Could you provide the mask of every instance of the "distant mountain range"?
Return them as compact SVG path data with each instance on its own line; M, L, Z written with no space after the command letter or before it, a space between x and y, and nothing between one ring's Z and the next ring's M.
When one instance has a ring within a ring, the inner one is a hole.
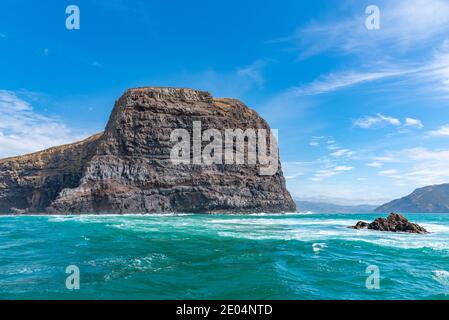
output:
M362 204L363 205L342 205L324 202L305 201L295 200L298 212L327 213L388 213L392 212L407 213L449 213L449 183L444 184L428 186L416 189L411 194L379 206Z
M413 213L449 213L449 183L445 184L435 185L423 187L415 190L409 195L399 199L394 200L375 209L375 212L379 212L386 213L390 212Z
M355 206L347 205L341 205L329 203L321 202L302 201L296 200L296 202L298 212L302 212L325 213L373 213L377 206L371 205L353 205Z

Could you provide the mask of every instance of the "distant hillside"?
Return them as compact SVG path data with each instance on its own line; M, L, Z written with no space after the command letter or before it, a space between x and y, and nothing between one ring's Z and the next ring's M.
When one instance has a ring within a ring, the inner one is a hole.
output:
M296 201L298 212L302 212L325 213L370 213L374 212L374 211L377 206L369 205L357 205L353 206L347 205L340 205L328 203L320 202L300 201Z
M399 199L394 200L379 207L374 211L379 212L390 212L415 213L449 213L449 184L437 185L429 186L417 189L414 192L407 196Z

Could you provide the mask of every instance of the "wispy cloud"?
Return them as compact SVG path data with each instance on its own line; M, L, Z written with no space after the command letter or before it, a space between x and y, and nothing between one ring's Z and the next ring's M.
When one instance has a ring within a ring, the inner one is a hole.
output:
M399 119L381 114L380 113L375 116L368 116L354 120L353 123L354 126L366 129L369 128L376 126L383 125L388 125L399 126L401 125L401 121Z
M325 169L319 170L311 177L310 176L309 180L317 182L327 178L342 174L344 172L350 171L354 168L350 166L340 165L336 165L338 166L333 166Z
M345 11L347 18L343 20L332 20L316 22L299 28L290 36L269 41L273 43L281 43L285 42L296 45L302 59L328 51L334 51L347 54L354 54L375 55L381 50L386 50L400 54L411 49L416 50L440 39L447 35L446 31L449 27L449 3L444 0L406 0L388 1L384 0L377 2L381 10L381 30L374 32L366 29L365 24L366 14L358 3L353 9L353 15L349 14Z
M0 90L0 158L33 152L57 145L77 141L85 136L80 136L74 135L70 129L60 120L42 115L34 111L32 105L22 99L15 93L10 91Z
M284 162L283 161L282 166L285 176L285 178L288 180L296 179L297 178L305 175L310 171L314 164L313 162Z
M398 171L394 169L390 169L388 170L384 170L379 172L379 175L390 177L397 177L398 173Z
M354 70L335 72L322 76L308 84L302 85L290 90L297 96L307 96L324 94L368 83L382 83L387 80L394 82L400 82L408 87L419 86L421 91L449 93L449 45L447 41L445 43L436 48L432 56L424 62L402 62L390 63L382 67L382 63L374 66L372 70L356 71Z
M330 153L330 155L337 158L348 157L352 156L355 153L349 149L338 149L337 151Z
M432 130L428 132L428 136L449 136L449 124L445 124L447 125L444 125L435 130Z
M355 8L355 14L350 18L338 21L322 21L300 28L291 36L273 41L295 43L302 59L329 51L353 55L353 64L341 70L322 75L309 83L292 88L291 92L297 96L307 96L324 94L370 83L382 83L389 81L401 82L405 86L410 87L414 85L419 86L421 91L430 92L440 91L447 95L449 91L449 43L446 32L449 28L449 2L442 0L400 0L396 1L380 1L382 28L376 31L367 30L365 26L366 15L358 4Z
M420 95L433 99L449 99L449 46L446 44L438 49L430 61L420 65L415 63L398 66L395 72L390 68L386 71L359 72L353 71L346 71L334 73L320 77L311 83L288 89L285 93L292 99L307 96L311 96L330 93L366 83L378 84L384 91L393 90L401 87L409 89L413 88L414 95ZM412 124L413 119L406 120L405 125L412 127L420 127L420 124ZM384 85L388 79L390 85Z
M334 169L334 170L339 171L349 171L353 169L354 168L350 166L346 166L342 165L340 166L336 166Z
M283 163L283 168L286 175L286 179L290 180L301 176L302 179L307 179L310 181L318 182L353 170L354 166L346 164L354 154L352 150L339 147L337 141L331 136L313 136L309 143L312 147L320 149L325 152L325 155L318 158L313 161L307 162L289 162Z
M405 71L392 71L370 72L363 72L347 71L340 73L333 73L321 77L308 84L291 89L296 96L305 96L323 94L339 90L364 83L401 75L405 73Z
M310 141L309 144L310 146L315 147L321 147L323 144L329 150L333 150L340 149L337 145L337 143L332 136L313 136Z
M406 117L404 126L409 127L415 127L420 129L424 127L421 120Z
M336 104L348 101L348 107L344 112L351 113L355 98L373 98L369 102L361 104L356 114L350 114L354 127L365 129L384 128L391 133L387 137L362 130L356 130L364 139L355 139L343 148L336 143L327 143L329 139L322 130L312 131L323 135L311 138L309 142L312 154L324 151L324 155L299 180L309 179L309 184L297 187L304 192L326 195L326 188L333 184L336 191L346 189L345 196L352 198L368 195L373 198L394 198L418 186L449 181L449 170L447 166L449 150L432 149L438 141L429 141L428 148L411 148L402 150L397 146L412 146L423 141L425 134L419 136L415 134L431 122L431 118L420 110L418 106L428 107L424 100L449 99L449 40L447 32L449 28L449 2L445 0L380 0L375 3L381 9L381 30L371 31L366 29L364 6L357 2L351 2L342 8L336 8L332 18L326 21L320 20L304 25L288 36L270 42L281 46L295 47L298 66L305 66L309 57L316 56L313 61L337 61L338 69L324 66L313 70L311 81L301 82L283 92L301 108L303 101L319 104L329 103L329 97L319 98L328 94ZM449 123L427 133L427 136L449 136ZM381 108L365 114L358 111L365 106L372 106L379 101ZM338 166L356 168L348 171L337 171ZM335 137L342 135L333 124L328 127L336 130ZM405 103L411 112L403 115ZM358 171L359 165L363 166L363 173ZM338 94L344 92L343 101ZM324 70L320 75L315 74L319 70ZM384 152L390 148L396 151ZM403 133L409 133L413 138L407 136ZM370 182L363 183L367 177ZM351 98L347 93L354 93ZM328 119L324 116L323 123Z
M338 145L336 140L331 136L315 136L310 139L309 145L313 147L320 147L324 146L327 150L328 151L330 156L337 158L349 157L353 155L355 153L351 150L346 148L342 148Z
M424 126L421 120L413 118L406 117L403 122L397 118L391 116L387 116L379 113L373 116L367 116L353 120L353 125L363 129L367 129L377 127L375 128L386 126L400 127L401 129L410 128L422 129ZM400 132L408 132L403 130Z
M411 148L388 152L383 156L378 158L384 166L389 166L389 168L379 171L378 175L392 179L396 185L405 186L414 186L416 187L449 182L449 168L447 164L449 160L449 150L435 150L419 147L421 148Z
M376 161L374 162L368 163L367 166L375 168L380 168L384 165L382 164L384 163Z

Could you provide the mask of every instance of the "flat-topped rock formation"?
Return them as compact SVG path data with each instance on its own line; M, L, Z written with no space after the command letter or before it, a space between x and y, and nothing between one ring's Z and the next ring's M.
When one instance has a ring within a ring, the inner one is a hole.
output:
M215 99L209 93L190 89L160 88L147 87L128 90L116 103L104 132L77 143L53 148L28 155L0 160L0 214L23 213L78 214L194 212L198 213L254 213L267 212L278 213L295 211L295 205L286 188L279 159L277 159L277 170L271 175L260 175L261 164L215 164L173 163L170 157L174 144L171 140L171 133L176 129L185 129L191 134L194 122L201 121L201 130L212 129L260 129L269 130L268 124L254 111L236 99Z
M380 231L391 232L404 232L422 234L428 233L426 229L414 223L409 222L405 217L396 213L392 213L386 218L378 218L370 223L359 221L356 225L350 228L357 229L367 229Z

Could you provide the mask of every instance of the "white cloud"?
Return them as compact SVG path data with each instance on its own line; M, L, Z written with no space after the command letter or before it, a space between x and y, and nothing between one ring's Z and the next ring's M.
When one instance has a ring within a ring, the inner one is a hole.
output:
M285 175L285 179L289 180L298 178L299 177L304 175L301 173L296 173L298 174L289 175Z
M447 38L447 31L449 27L449 2L445 0L398 0L396 1L381 1L377 4L381 9L381 30L374 32L366 29L365 24L366 16L359 6L354 7L355 13L353 17L342 21L320 21L297 30L293 35L273 42L292 42L296 44L302 59L327 51L351 54L355 56L356 65L362 67L350 67L338 72L333 72L319 77L311 82L291 89L298 96L305 96L323 94L367 83L378 82L387 80L399 82L408 88L416 84L420 92L438 91L447 94L449 90L449 42ZM403 58L409 51L426 49L427 55L420 52L407 60Z
M325 155L310 162L291 162L283 163L283 169L287 179L293 179L299 176L305 176L304 179L317 182L321 181L324 179L345 173L354 169L354 167L345 164L354 153L354 152L349 149L345 149L338 147L337 142L332 136L313 136L309 144L315 148L324 147L320 150L325 151Z
M372 163L368 163L367 166L375 168L381 168L383 165L383 163L379 162L370 162Z
M405 120L405 122L404 126L408 126L413 127L422 128L424 127L421 121L417 119L407 117Z
M339 172L334 170L319 170L315 175L316 178L320 179L334 176L339 174Z
M330 153L330 155L336 157L336 158L345 157L349 157L353 155L355 153L349 149L340 149L334 152Z
M379 175L388 176L396 176L398 173L398 171L394 169L390 169L388 170L384 170L379 172Z
M382 122L380 118L379 117L367 116L366 117L360 118L353 121L353 125L362 128L369 128Z
M400 126L402 122L398 119L393 117L387 116L380 114L375 115L377 116L368 116L354 120L353 123L354 126L366 129L375 126L388 124L386 125Z
M407 186L413 188L424 186L449 182L449 167L447 164L449 161L449 149L437 150L433 150L419 147L421 148L412 148L389 152L383 157L383 161L391 165L395 165L399 168L394 168L386 170L380 171L379 175L392 179L397 186Z
M394 159L390 156L379 156L374 158L376 159L374 160L381 162L392 162L393 160Z
M430 136L449 136L449 124L447 124L442 126L436 130L429 131L428 134Z
M81 136L75 136L67 126L58 119L45 116L35 112L29 103L18 97L16 93L10 91L0 90L0 158L33 152L57 145L73 142L82 138Z
M286 179L289 180L295 179L298 177L303 176L309 171L310 171L311 167L314 163L312 162L283 162L282 164L282 168Z
M443 44L436 48L433 55L427 63L417 68L415 72L410 75L412 75L405 84L418 84L419 86L417 89L421 91L442 93L447 94L449 91L448 81L449 77L449 45L447 39Z
M395 52L399 55L405 51L428 47L430 43L445 37L449 28L449 3L444 0L398 0L394 1L380 0L376 3L381 9L381 30L374 32L366 29L365 24L366 16L359 5L354 7L354 14L351 16L347 14L347 6L345 13L346 18L340 21L336 20L320 21L298 29L291 36L271 41L273 43L279 43L286 42L295 44L301 53L300 58L305 58L328 51L334 51L347 54L363 54L364 56L375 55L382 51Z
M334 169L334 170L339 171L349 171L353 169L353 167L349 166L336 166Z
M322 76L308 84L303 85L292 89L291 92L297 96L317 95L345 89L354 86L377 81L379 82L389 80L395 83L401 83L410 87L414 86L417 92L431 92L433 98L434 92L443 93L449 93L449 39L440 44L433 51L432 55L420 61L410 62L405 63L401 61L394 63L374 63L369 69L361 71L341 71Z
M445 162L449 161L449 149L447 150L443 149L433 150L427 148L419 147L411 148L394 151L386 152L384 156L376 157L376 161L380 161L386 163L414 163L418 161L438 161Z
M378 114L378 117L383 121L391 125L397 126L401 125L401 122L397 119L393 117L387 116L381 115L383 114Z
M338 175L348 172L354 169L355 167L340 163L342 159L338 157L330 158L325 156L309 162L283 162L282 164L284 173L287 180L292 180L298 177L303 176L301 179L306 179L317 182ZM352 155L352 152L348 149L343 149L340 157ZM324 137L313 137L319 140L328 139L329 142L333 140L323 136Z
M314 181L320 181L324 179L324 178L328 178L339 174L340 172L333 170L320 170L315 173L314 177L309 178L309 180Z
M389 80L395 83L401 83L409 88L413 85L419 85L419 91L445 93L449 92L449 46L443 45L434 51L432 56L424 61L419 61L411 63L402 63L404 62L374 64L368 69L359 71L354 70L335 72L319 77L310 83L306 84L290 89L291 94L297 96L307 96L324 94L367 83L379 82Z
M321 146L321 140L322 140L326 137L320 136L315 136L310 139L309 145L312 147L317 148Z
M337 143L332 136L313 136L310 141L309 144L310 146L315 147L321 147L322 143L326 146L328 150L335 150L340 149L337 145Z
M309 180L317 182L327 178L342 174L342 173L350 171L354 168L353 167L342 165L338 165L336 166L331 167L324 169L319 170L311 177L309 177Z
M293 89L293 93L298 96L302 96L315 95L327 93L368 82L379 80L404 74L404 72L400 71L363 72L346 71L339 73L333 73L321 77L306 85L294 88Z
M329 151L333 151L341 149L337 144L337 143L334 139L330 139L326 142L327 144L327 148Z
M381 7L381 31L367 31L365 27L364 6L354 2L344 5L344 21L333 19L326 21L319 20L300 29L290 36L273 42L295 44L300 60L323 53L337 55L337 59L346 64L339 69L329 70L324 74L289 90L292 96L299 97L297 101L321 101L321 99L300 98L304 96L318 95L351 89L364 89L369 86L369 94L381 92L375 99L384 93L386 99L394 99L393 107L398 107L411 100L418 101L422 97L429 99L449 99L449 43L447 31L449 27L449 0L380 0L375 4ZM360 191L355 178L349 183L345 176L339 176L332 191L338 192L347 186L347 192L341 195L349 199L364 195L369 188L381 198L394 198L413 188L424 185L449 181L449 150L433 150L426 148L413 148L381 154L365 162L368 167L376 168L380 176L374 176L372 180L376 185L359 182ZM403 117L382 110L383 114L370 114L366 117L354 120L354 125L361 128L388 127L398 133L410 132L424 128L423 122L412 114ZM308 195L326 194L326 189L334 179L320 183L326 177L334 177L336 170L325 166L317 169L310 176L308 186L300 186L302 192L309 190ZM382 140L376 145L371 144L364 149L358 150L356 156L350 159L357 161L357 157L393 144L396 148L400 145L407 145L410 141L401 136L401 140L391 141ZM326 158L333 162L334 167L347 158L341 158L344 149L335 145L335 150L327 151ZM449 124L431 132L433 136L449 135ZM334 5L332 17L342 17L341 13ZM354 16L347 12L355 7ZM351 55L341 60L341 54ZM378 182L387 179L386 185Z

